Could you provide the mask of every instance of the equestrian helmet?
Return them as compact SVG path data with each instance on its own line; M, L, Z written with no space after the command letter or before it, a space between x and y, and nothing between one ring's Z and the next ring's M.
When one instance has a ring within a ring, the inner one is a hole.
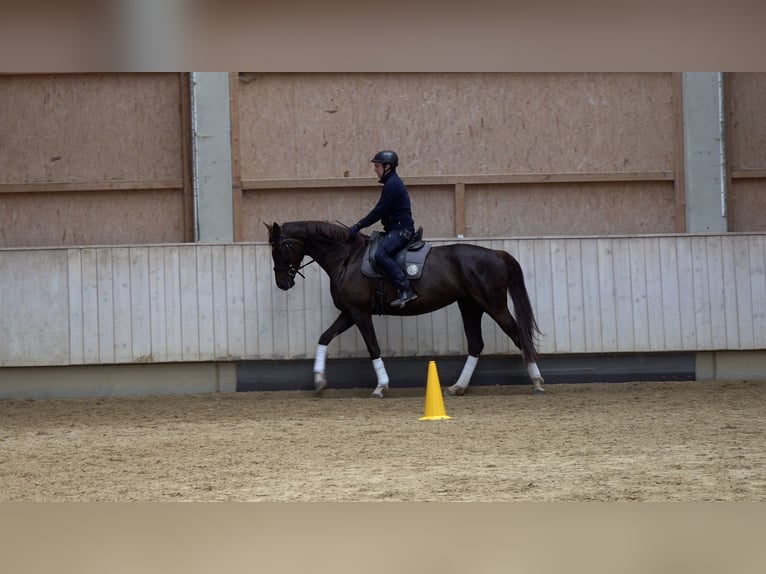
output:
M398 165L399 161L398 156L394 151L388 150L378 152L372 159L371 162L373 163L390 164L392 169L396 169Z

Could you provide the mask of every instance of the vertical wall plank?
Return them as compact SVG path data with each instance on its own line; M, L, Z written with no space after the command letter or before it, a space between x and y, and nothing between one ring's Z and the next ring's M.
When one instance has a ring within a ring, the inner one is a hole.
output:
M131 316L132 360L142 362L150 361L151 355L151 318L150 311L151 307L150 296L149 273L148 248L134 247L130 249L130 298Z
M614 270L616 315L618 330L618 351L625 352L633 352L635 348L635 339L630 255L630 239L618 238L613 241L613 260Z
M753 346L756 348L766 348L766 252L764 236L749 236L749 245L751 281L752 313L754 328L754 335Z
M131 302L130 252L129 248L117 247L112 249L113 281L114 325L114 344L115 362L126 362L132 359L132 335Z
M199 338L199 313L197 271L197 248L193 246L180 246L179 251L180 303L181 313L181 328L182 356L186 359L194 360L198 358L200 353Z
M447 354L449 351L448 314L446 309L442 309L432 313L432 322L433 342L431 350L431 354L437 356Z
M213 292L213 276L212 247L208 245L198 245L197 250L197 293L199 344L200 358L204 360L214 360L216 355L215 342L215 326L214 322L215 306Z
M681 323L681 350L691 350L695 348L697 338L696 331L696 321L694 315L695 299L693 269L693 259L691 243L691 239L687 237L681 237L676 239L677 266L679 293L679 300Z
M663 280L661 264L660 245L659 237L651 237L644 240L644 250L646 289L648 338L648 350L655 351L663 351L665 347L665 335L663 321L663 305L662 284Z
M734 238L723 236L722 242L723 282L727 348L733 349L737 349L741 348L739 333L738 302L737 283L736 278L735 251Z
M83 335L83 364L96 364L100 362L100 339L99 335L100 327L99 313L100 305L98 282L98 263L97 250L92 248L81 249L82 289L82 313Z
M666 237L661 237L659 241L660 269L662 280L662 327L666 349L682 349L683 345L680 301L681 297L679 287L677 261L676 238Z
M553 321L553 327L555 331L556 352L567 352L571 347L569 320L567 277L566 240L562 239L552 239L550 243L554 314Z
M151 356L154 361L161 362L168 360L168 351L166 333L167 329L165 283L165 248L159 247L150 247L148 251L149 285L150 295L149 308L151 324L150 328L151 344Z
M165 249L164 258L165 268L164 272L165 284L165 306L166 328L167 360L173 362L183 360L182 322L180 263L179 246L170 246Z
M84 360L83 293L82 270L81 251L77 249L69 249L67 253L68 259L68 281L67 281L69 301L69 364L82 364Z
M712 341L711 311L708 285L709 281L707 263L707 245L705 237L699 237L691 238L692 256L692 266L694 289L694 311L696 338L695 348L702 349L712 349Z
M244 316L245 350L245 355L256 358L259 354L258 313L257 290L258 276L256 262L256 256L257 248L252 245L244 245L242 258L243 278Z
M98 314L99 322L99 363L115 363L115 322L113 295L112 251L108 248L98 248L97 253L98 294L99 300Z
M648 312L646 278L646 266L644 248L645 239L631 239L628 244L629 251L631 286L631 291L633 314L634 351L646 351L650 349L650 328L648 322Z
M244 301L243 270L243 258L241 245L228 245L224 247L225 254L227 278L226 285L227 302L226 306L227 314L228 357L235 358L242 358L245 354L245 324ZM310 296L316 299L316 292L311 292Z
M598 281L599 293L598 300L601 313L601 338L604 352L616 352L618 348L618 333L616 292L614 266L614 243L612 239L597 239L598 263Z
M591 352L595 349L600 349L602 345L600 295L599 273L598 266L598 245L596 239L582 239L580 243L582 272L581 276L583 308L583 322L584 348L586 352Z
M225 247L222 245L211 246L212 264L213 296L214 351L215 358L226 358L228 354L228 324L227 301L227 276L225 252Z
M538 324L541 330L541 337L539 351L543 353L550 353L555 352L556 346L555 313L551 263L551 251L550 240L546 239L534 241L535 274L534 280L537 297L536 308Z
M722 243L720 236L713 236L706 239L706 259L705 263L708 286L708 297L710 309L711 348L725 348L727 332L726 325L726 317Z
M568 302L569 316L570 352L581 353L586 351L585 323L583 295L582 260L580 240L572 240L567 242L566 247L567 298Z
M286 339L282 340L286 335L286 330L281 323L271 321L275 315L274 302L273 298L278 290L274 281L273 263L270 248L256 249L256 272L258 279L254 286L258 312L257 338L258 342L258 355L263 358L272 357L277 358L276 348L286 349Z
M748 236L738 236L733 238L734 248L734 268L737 292L738 318L740 343L741 348L753 348L755 339L752 311L752 275L750 269L750 242Z

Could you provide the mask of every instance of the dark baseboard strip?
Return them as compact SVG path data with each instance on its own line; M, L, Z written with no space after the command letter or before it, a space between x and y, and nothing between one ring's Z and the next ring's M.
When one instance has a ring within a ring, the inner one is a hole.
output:
M542 357L538 363L546 384L643 381L678 381L695 380L695 353L665 353L659 354L592 355L554 355ZM254 361L237 363L237 391L313 390L313 360L294 360L290 361ZM458 377L465 361L464 357L418 357L414 358L383 358L393 387L402 388L426 387L428 362L435 359L442 386L452 385ZM477 386L531 384L519 356L482 356L470 383ZM377 383L370 359L337 359L327 361L327 375L331 387L337 389L374 388Z

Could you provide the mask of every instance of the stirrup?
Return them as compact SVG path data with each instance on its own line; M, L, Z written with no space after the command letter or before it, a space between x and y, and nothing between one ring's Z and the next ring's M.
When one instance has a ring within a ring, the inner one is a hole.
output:
M392 301L391 306L402 308L409 302L414 301L419 296L413 291L406 292L400 294L399 298Z

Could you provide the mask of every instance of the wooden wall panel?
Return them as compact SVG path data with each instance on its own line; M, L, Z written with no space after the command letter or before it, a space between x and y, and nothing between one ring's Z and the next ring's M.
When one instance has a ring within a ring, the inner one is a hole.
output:
M623 183L608 183L495 186L466 186L466 237L504 236L648 234L675 232L673 183L664 182L644 183L627 182Z
M183 73L157 74L45 74L4 75L0 77L0 125L4 126L0 150L0 247L173 243L188 240L191 226L190 175L188 168L188 122L182 114L188 113L188 91Z
M64 74L56 75L0 76L0 123L3 127L5 145L0 146L0 183L130 181L182 179L179 74Z
M338 313L331 302L328 277L314 264L303 269L307 278L285 293L274 286L270 248L264 244L231 245L175 245L26 250L0 250L0 366L24 366L294 359L312 359L320 333L331 325ZM624 353L766 349L766 236L759 234L716 235L497 239L475 242L485 246L509 250L522 263L532 304L543 332L541 353ZM423 317L374 317L381 348L385 357L462 355L466 352L462 326L456 304ZM367 357L365 346L355 328L333 341L329 357ZM485 354L519 354L504 334L485 316Z
M728 230L736 232L763 232L766 228L766 179L766 117L763 112L766 107L766 73L727 73L725 77L727 103L727 153L729 165L730 182L728 196Z
M242 178L253 179L362 177L370 175L369 159L381 148L394 148L400 153L402 175L647 171L672 169L674 155L672 77L665 73L546 74L464 73L374 74L252 74L244 74L239 93Z
M173 243L184 241L184 204L181 190L152 190L124 191L98 191L43 193L0 193L0 247L29 247L153 243Z
M728 132L730 141L727 146L731 169L735 171L748 170L766 170L766 116L763 112L766 107L766 73L727 73L726 75L729 117L730 128Z
M742 179L735 179L731 182L728 192L728 226L730 232L766 232L766 177L762 178Z

